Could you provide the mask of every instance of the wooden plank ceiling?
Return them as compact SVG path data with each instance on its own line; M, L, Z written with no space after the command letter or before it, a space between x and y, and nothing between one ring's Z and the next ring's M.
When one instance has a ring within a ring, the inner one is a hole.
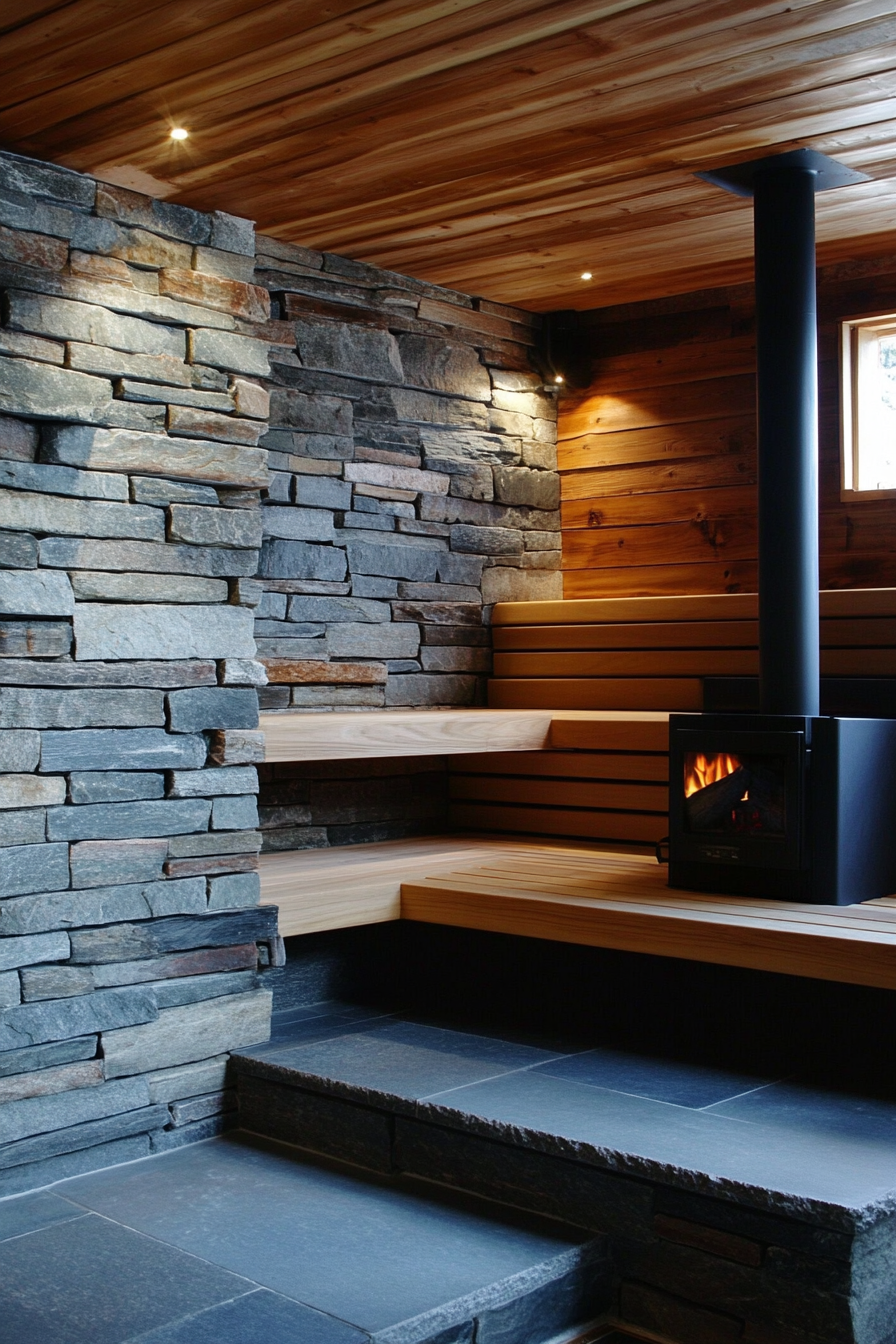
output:
M0 144L201 208L217 208L255 217L261 229L278 236L533 309L589 308L750 279L750 206L694 179L694 171L804 144L831 154L875 179L819 199L820 258L827 263L896 247L896 27L893 0L386 0L127 0L6 0L0 15ZM178 124L191 136L178 146L168 136Z

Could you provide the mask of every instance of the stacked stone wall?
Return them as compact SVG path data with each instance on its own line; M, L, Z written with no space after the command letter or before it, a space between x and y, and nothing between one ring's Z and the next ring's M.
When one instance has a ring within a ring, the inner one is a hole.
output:
M489 611L495 601L560 597L559 487L556 472L556 407L532 359L539 329L536 316L369 266L259 236L256 280L272 294L274 316L271 383L270 484L263 510L265 534L259 576L264 592L255 629L270 684L261 694L265 709L315 709L466 705L484 702L484 682L490 668Z
M252 638L267 452L257 445L267 428L268 292L254 284L254 230L248 221L161 203L46 164L0 154L0 1038L0 1195L201 1137L220 1128L233 1103L225 1081L228 1050L267 1037L271 1001L260 970L278 956L275 910L259 907L256 761L261 760L257 687L264 678Z

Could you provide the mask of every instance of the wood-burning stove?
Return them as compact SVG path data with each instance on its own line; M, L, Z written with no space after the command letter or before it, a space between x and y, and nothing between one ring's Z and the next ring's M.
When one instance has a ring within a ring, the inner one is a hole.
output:
M816 903L847 904L896 892L896 721L813 717L709 714L672 716L670 723L670 886Z
M819 711L817 420L814 193L868 179L813 151L799 150L700 175L734 193L753 197L756 280L759 521L760 714L673 715L670 722L670 886L820 903L847 904L896 892L896 719L821 718Z

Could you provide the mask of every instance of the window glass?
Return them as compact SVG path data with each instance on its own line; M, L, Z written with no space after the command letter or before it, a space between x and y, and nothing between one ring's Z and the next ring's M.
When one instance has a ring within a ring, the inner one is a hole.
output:
M896 314L877 318L850 321L843 324L843 492L870 494L896 492Z

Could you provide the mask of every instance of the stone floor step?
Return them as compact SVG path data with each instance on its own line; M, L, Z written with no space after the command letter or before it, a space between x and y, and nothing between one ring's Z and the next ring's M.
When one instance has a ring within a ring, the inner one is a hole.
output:
M896 1283L887 1265L896 1253L896 1101L801 1077L755 1076L732 1065L646 1056L625 1049L517 1034L514 1038L369 1008L327 1004L306 1006L278 1016L271 1041L234 1057L242 1127L379 1173L423 1178L591 1230L610 1239L621 1327L676 1344L747 1339L792 1344L882 1344L896 1308Z

